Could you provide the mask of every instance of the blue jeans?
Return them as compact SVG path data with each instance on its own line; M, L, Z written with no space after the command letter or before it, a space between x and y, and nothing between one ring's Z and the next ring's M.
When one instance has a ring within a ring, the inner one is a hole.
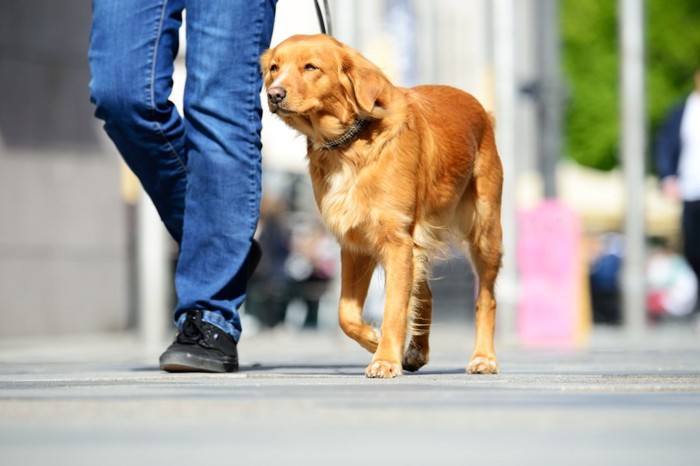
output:
M259 98L262 83L258 62L259 56L269 45L273 26L276 0L93 0L93 20L90 43L91 99L96 107L95 115L104 121L105 130L154 203L166 228L180 247L174 282L178 301L173 318L180 329L187 310L204 310L204 320L221 328L238 340L241 330L238 309L244 300L247 280L246 261L258 221L261 190L261 106ZM187 68L183 117L168 99L172 89L173 63L179 47L178 31L182 23L182 10L186 8Z

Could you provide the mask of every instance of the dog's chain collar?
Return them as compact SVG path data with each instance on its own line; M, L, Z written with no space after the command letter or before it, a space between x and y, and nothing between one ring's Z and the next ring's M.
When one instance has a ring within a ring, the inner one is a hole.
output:
M369 121L359 116L358 116L353 123L348 129L345 133L338 138L334 140L326 142L322 147L325 150L330 150L344 145L348 143L355 138L360 131L365 127L368 122Z

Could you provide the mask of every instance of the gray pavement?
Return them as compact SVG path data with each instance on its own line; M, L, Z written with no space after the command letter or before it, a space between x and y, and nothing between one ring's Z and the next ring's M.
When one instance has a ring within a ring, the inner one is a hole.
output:
M619 332L596 329L588 348L564 350L522 348L501 338L498 342L502 373L494 377L464 374L474 333L465 323L436 324L432 336L431 363L420 371L394 380L366 380L362 374L371 356L337 331L317 333L280 330L248 337L240 345L242 370L235 374L165 374L156 369L159 348L146 349L131 335L102 335L40 339L0 340L0 465L133 465L238 464L247 465L465 465L469 464L568 465L700 465L700 335L684 327L656 328L643 337L629 338Z

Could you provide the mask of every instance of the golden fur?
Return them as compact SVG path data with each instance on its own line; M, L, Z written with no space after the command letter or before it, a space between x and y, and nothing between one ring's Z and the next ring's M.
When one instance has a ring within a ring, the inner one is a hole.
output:
M476 307L476 343L467 371L471 373L496 373L498 369L493 342L496 303L493 288L501 262L501 238L500 209L503 176L491 119L472 95L448 86L421 86L409 89L394 86L378 68L353 49L325 35L292 36L260 57L270 110L307 137L309 168L316 201L325 223L341 244L342 284L338 321L345 333L375 355L366 370L367 377L396 377L405 369L415 371L428 361L432 298L428 280L430 262L451 239L464 246L480 281ZM378 263L386 270L386 301L381 333L364 323L361 314L370 279ZM331 150L323 145L342 136L359 117L367 121L358 134L347 143Z

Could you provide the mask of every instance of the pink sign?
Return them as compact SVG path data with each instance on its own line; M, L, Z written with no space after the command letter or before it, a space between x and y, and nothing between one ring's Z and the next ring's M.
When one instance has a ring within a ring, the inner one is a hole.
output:
M584 310L587 297L584 277L581 223L577 213L559 202L551 200L543 202L533 209L518 212L518 250L517 259L520 278L520 289L517 319L518 336L522 344L532 346L574 347L580 340L583 332L588 326Z

